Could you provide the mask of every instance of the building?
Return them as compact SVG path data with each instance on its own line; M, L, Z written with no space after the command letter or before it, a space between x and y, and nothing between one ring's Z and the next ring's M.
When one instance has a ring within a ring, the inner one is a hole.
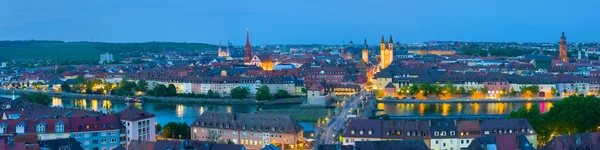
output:
M301 144L301 141L304 141L303 130L300 124L293 120L289 116L285 115L261 114L229 113L205 112L191 124L191 136L192 140L196 140L205 141L209 140L209 136L221 135L219 141L231 141L236 144L241 144L250 149L258 149L271 144L288 149L293 149Z
M356 142L363 141L376 141L399 140L423 140L430 149L456 149L464 149L470 146L476 138L501 135L510 135L514 136L521 135L528 141L532 143L537 143L537 134L525 119L511 119L489 120L379 120L351 119L342 134L342 145L356 145ZM534 149L538 146L530 144Z
M117 115L102 115L98 116L93 116L71 117L70 122L71 132L71 136L81 143L81 146L85 149L93 150L98 149L113 149L126 143L125 142L121 143L121 138L122 130L125 129L122 124Z
M113 61L113 54L105 53L107 54L102 54L100 55L100 59L99 64L109 63Z
M245 48L245 52L244 63L247 65L249 65L253 55L252 54L252 47L250 43L249 36L249 30L247 29L246 43Z
M218 52L218 57L229 57L230 55L229 51L225 50L222 49L221 44L222 43L219 43Z
M360 141L355 143L354 149L359 150L425 150L429 149L425 142L422 140L394 140L392 141Z
M588 131L587 133L568 135L555 136L542 148L540 149L547 150L568 150L577 149L588 150L586 149L596 150L600 149L600 132L595 132L591 133Z
M147 141L156 141L155 128L156 123L155 119L155 115L144 111L132 105L116 113L120 116L121 123L125 126L126 142L128 146L132 140Z
M564 34L564 32L562 32L562 35L560 39L559 50L559 56L560 60L564 63L568 63L569 62L569 58L568 54L566 38Z
M193 140L187 140L177 141L175 140L171 141L167 140L149 141L144 141L132 140L131 145L127 148L130 150L247 150L243 145L233 144L219 144L208 142Z
M389 43L387 43L387 47L383 34L382 37L380 45L380 60L381 68L384 69L388 67L393 61L393 59L394 53L393 55L394 46L391 34Z
M365 46L363 50L362 51L362 61L367 64L369 64L369 52L367 42L365 37L364 43L364 47Z
M456 150L460 149L459 144L459 140L457 132L457 121L455 120L432 120L430 126L430 130L431 138L430 143L429 145L430 149L451 150L453 149Z
M537 134L536 132L526 119L503 119L501 120L481 120L480 125L483 136L506 135L524 135L530 143L537 143ZM537 149L537 144L533 144L533 147Z
M537 145L534 143L529 142L527 138L523 135L521 134L517 134L519 135L502 135L486 136L477 138L473 140L473 142L465 149L472 150L491 150L495 149L502 150L514 150L512 149L519 150L535 150L534 145Z
M325 104L327 97L326 93L324 92L324 88L321 84L317 83L315 84L313 84L307 91L307 103L311 105L316 105L325 106Z
M478 120L464 120L458 122L457 131L458 129L459 145L460 149L464 149L467 148L474 139L482 136L481 134L481 130L480 125Z

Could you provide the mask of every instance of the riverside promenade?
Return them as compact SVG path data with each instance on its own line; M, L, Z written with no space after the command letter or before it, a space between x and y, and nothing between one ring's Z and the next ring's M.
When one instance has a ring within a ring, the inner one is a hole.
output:
M377 103L488 103L509 102L549 102L558 101L562 100L562 97L542 98L539 97L533 98L511 97L506 97L508 98L492 99L476 99L478 100L470 99L463 99L441 100L390 100L377 100Z

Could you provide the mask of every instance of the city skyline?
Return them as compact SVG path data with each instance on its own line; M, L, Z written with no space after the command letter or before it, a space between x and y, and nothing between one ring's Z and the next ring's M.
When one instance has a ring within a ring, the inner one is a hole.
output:
M72 1L52 2L42 2L24 5L27 2L0 2L0 40L54 40L77 41L118 42L145 42L154 41L187 42L217 44L221 41L230 41L235 45L243 45L245 41L244 36L245 29L249 28L253 38L252 45L290 44L340 44L352 41L359 43L365 38L372 42L377 41L382 34L387 35L391 34L401 42L449 41L486 42L557 42L561 32L566 32L570 42L600 42L600 33L593 28L600 25L600 21L592 19L600 11L593 8L599 1L582 1L557 4L558 1L532 1L515 3L517 1L485 2L466 0L453 2L435 1L422 2L410 1L401 2L389 1L363 2L359 1L309 2L296 2L286 3L274 1L246 2L229 1L205 2L180 1L176 2L149 1L139 2L122 2L112 1L77 3ZM287 8L294 5L294 9Z

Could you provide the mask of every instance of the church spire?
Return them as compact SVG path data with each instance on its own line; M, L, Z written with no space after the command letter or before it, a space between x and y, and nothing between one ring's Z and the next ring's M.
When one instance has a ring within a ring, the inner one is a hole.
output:
M384 35L383 36L382 34L381 43L385 43Z
M245 54L244 61L246 64L250 64L251 59L252 55L252 47L250 43L249 36L249 30L248 28L246 29L247 33L246 37Z
M389 43L393 43L392 36L393 35L390 35L390 39Z
M368 49L367 41L365 37L364 42L364 47L365 45L364 49Z

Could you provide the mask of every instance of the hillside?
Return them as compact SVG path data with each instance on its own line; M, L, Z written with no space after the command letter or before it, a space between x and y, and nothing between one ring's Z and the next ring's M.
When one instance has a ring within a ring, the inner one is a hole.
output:
M69 60L90 59L99 59L99 55L103 53L110 53L117 54L123 52L157 52L179 50L208 50L218 48L214 45L200 43L186 43L164 42L129 43L113 43L91 42L74 42L52 41L0 41L0 61L33 59L44 59L42 58Z

